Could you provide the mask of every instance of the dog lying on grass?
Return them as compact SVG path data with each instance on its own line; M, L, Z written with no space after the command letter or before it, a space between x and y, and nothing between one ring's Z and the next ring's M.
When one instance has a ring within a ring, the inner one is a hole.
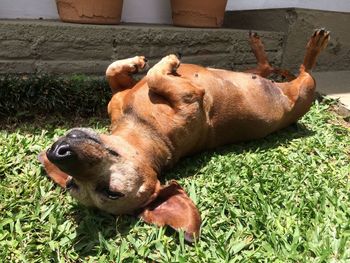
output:
M139 56L114 62L108 68L106 73L113 95L108 107L111 123L111 135L99 134L88 128L75 128L59 139L46 151L40 153L39 158L47 173L56 183L65 188L84 205L95 207L116 215L127 214L137 215L147 222L162 226L169 225L174 228L184 230L186 240L192 241L199 236L201 218L197 208L178 183L172 181L167 185L161 185L159 179L163 170L170 168L182 157L223 145L260 138L294 123L308 111L314 99L315 81L309 72L315 64L317 56L326 46L329 40L329 32L322 29L314 32L307 45L304 61L300 68L299 76L295 77L287 71L273 68L269 63L260 39L256 34L250 34L250 42L258 63L257 68L241 73L189 64L180 64L179 58L174 55L166 56L150 69L145 77L136 83L131 75L145 68L147 61L145 57ZM289 82L277 83L265 78L273 73L277 73L287 78Z

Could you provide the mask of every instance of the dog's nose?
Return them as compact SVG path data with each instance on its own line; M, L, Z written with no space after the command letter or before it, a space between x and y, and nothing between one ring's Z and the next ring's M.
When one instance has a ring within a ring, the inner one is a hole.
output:
M70 131L66 136L66 137L75 139L80 138L86 138L89 136L84 131L76 129L74 129Z
M70 146L67 144L62 144L57 148L56 155L60 158L64 158L70 156L72 153Z
M86 128L75 128L70 130L67 134L56 141L46 153L48 159L55 164L60 166L60 168L67 167L72 165L78 162L80 157L85 156L82 152L84 152L84 142L90 145L99 145L101 144L99 136L90 129Z
M99 144L101 144L99 136L92 130L88 128L75 128L71 130L70 130L66 136L67 139L70 140L91 140Z
M74 159L74 158L76 155L74 151L73 151L71 147L67 142L63 141L59 141L55 143L54 143L51 148L47 151L47 156L50 161L56 163L61 163L68 160Z

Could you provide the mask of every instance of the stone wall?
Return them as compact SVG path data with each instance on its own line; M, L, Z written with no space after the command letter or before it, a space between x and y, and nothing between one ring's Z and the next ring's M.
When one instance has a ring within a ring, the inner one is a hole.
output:
M111 61L142 54L149 58L152 65L162 57L170 53L179 52L183 55L183 62L200 64L213 67L239 70L255 66L255 60L248 43L248 31L231 29L202 29L182 28L170 26L146 25L120 25L116 26L86 25L63 23L55 21L17 20L0 20L0 73L28 73L39 72L68 74L73 73L104 74L105 69ZM260 32L272 63L278 66L282 63L282 50L284 35L278 32Z

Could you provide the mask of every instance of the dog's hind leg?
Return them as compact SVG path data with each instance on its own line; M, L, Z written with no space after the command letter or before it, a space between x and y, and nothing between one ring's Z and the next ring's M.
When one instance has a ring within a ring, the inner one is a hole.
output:
M321 51L326 47L329 41L330 37L330 32L325 30L323 27L322 29L316 30L312 36L307 44L306 48L307 50L305 55L303 64L301 65L300 72L304 71L308 72L315 66L316 62L316 60Z
M298 76L295 80L289 82L283 83L275 83L289 99L294 106L290 115L291 117L288 123L291 123L295 121L306 113L309 109L314 99L314 95L316 87L315 81L310 73L311 69L315 66L316 60L321 51L326 47L329 40L330 39L329 32L323 29L315 31L311 37L306 47L306 52L303 63L300 67L300 72Z
M146 67L147 63L147 59L143 56L134 56L136 57L121 60L117 60L109 65L106 71L106 77L108 81L113 94L126 89L130 88L134 86L136 82L131 75L138 72Z
M282 70L282 69L272 67L268 60L268 58L264 48L264 46L260 38L257 33L254 33L250 32L249 35L249 40L252 51L254 54L257 60L257 67L252 69L249 69L244 72L249 73L251 73L259 75L263 77L267 77L271 75L272 73L277 74L290 81L296 78L293 74L286 70Z
M265 51L264 46L260 38L257 33L255 33L249 32L249 41L251 48L251 49L255 56L257 60L257 67L255 68L246 70L245 72L249 73L253 73L259 75L263 77L267 77L268 76L272 73L273 69L268 60L267 55Z

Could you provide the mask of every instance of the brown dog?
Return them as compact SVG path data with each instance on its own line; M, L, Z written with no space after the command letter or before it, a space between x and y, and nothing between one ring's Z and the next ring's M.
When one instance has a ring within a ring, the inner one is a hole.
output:
M315 64L317 55L326 47L330 34L322 29L315 32L308 43L305 59L300 68L300 74L296 79L286 71L272 68L269 64L260 39L255 33L250 35L251 44L258 61L258 67L245 73L240 73L188 64L180 65L179 59L174 55L166 56L148 71L147 75L136 84L130 75L145 67L146 59L141 56L114 62L108 67L106 74L111 88L114 94L108 106L108 110L111 120L111 135L97 134L93 130L82 128L73 129L54 143L51 148L39 156L49 176L61 186L69 189L70 193L85 205L97 207L113 214L139 214L145 221L159 225L169 225L176 229L184 229L187 241L199 236L200 216L196 207L179 185L173 181L167 186L161 186L158 178L163 170L172 166L182 157L207 149L226 144L264 137L295 122L308 111L314 98L315 82L309 72ZM264 78L274 72L285 76L292 81L282 83L276 83Z

